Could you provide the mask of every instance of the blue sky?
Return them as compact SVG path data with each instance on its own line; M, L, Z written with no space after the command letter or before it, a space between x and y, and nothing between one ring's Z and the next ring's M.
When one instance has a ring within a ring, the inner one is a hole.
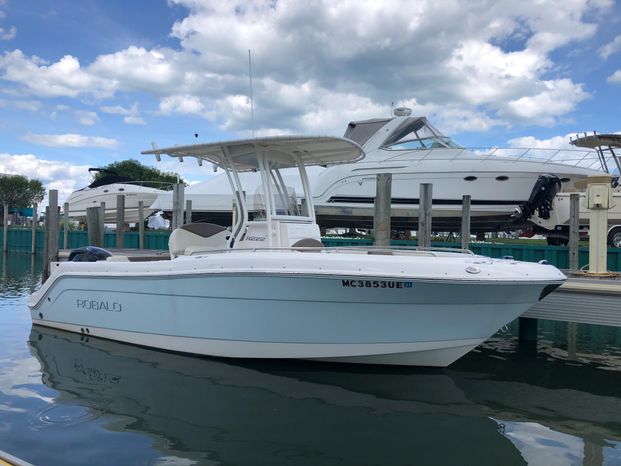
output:
M621 6L609 0L515 1L492 0L464 1L317 1L93 0L0 0L0 172L38 177L50 188L59 189L61 199L90 180L86 168L132 157L156 164L138 154L154 141L163 146L197 141L211 141L251 135L248 75L248 49L252 49L255 121L257 135L290 133L342 135L349 120L388 116L391 102L412 107L415 114L428 116L435 126L465 146L520 146L567 147L568 135L581 131L620 132L619 107L621 100ZM192 182L211 176L190 163L167 162L158 168L177 171Z

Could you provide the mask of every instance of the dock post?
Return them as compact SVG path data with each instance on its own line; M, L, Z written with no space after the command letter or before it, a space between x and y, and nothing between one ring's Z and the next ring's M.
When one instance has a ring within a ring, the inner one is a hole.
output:
M69 249L68 243L69 231L69 203L65 201L63 209L63 249Z
M46 280L49 276L50 272L50 263L58 260L58 247L59 225L58 192L58 190L49 190L48 199L48 207L46 211L46 222L47 226L46 230L48 233L46 240L47 246L47 253L44 257L44 276Z
M144 249L144 230L145 226L144 207L144 201L138 201L138 220L139 242L139 249Z
M117 195L116 210L116 248L120 249L124 248L124 231L125 223L124 219L125 203L125 196L121 194Z
M43 254L43 264L42 279L42 283L46 283L45 282L49 276L50 270L50 265L48 260L49 252L50 223L49 214L50 210L49 206L46 206L44 212L45 212L44 231Z
M376 175L376 195L374 203L374 246L390 247L391 220L391 196L392 174L388 173L384 173Z
M420 186L419 213L419 225L417 235L419 248L427 248L431 246L432 206L432 191L433 185L429 183L421 183Z
M4 253L8 252L8 221L9 209L9 205L8 203L4 203L3 210L3 251Z
M184 185L181 183L175 183L173 186L173 195L172 216L171 229L173 230L182 226L183 224L183 217L184 195Z
M568 248L569 256L568 264L571 271L579 271L579 203L580 197L579 193L570 193L570 212L569 235Z
M470 215L471 199L471 195L463 195L462 200L462 209L461 232L461 249L468 249L470 241Z
M519 317L519 341L536 341L537 339L538 319L534 318L523 317Z
M611 175L607 174L589 176L587 179L587 187L586 198L587 208L590 209L589 218L589 274L597 274L601 275L607 273L607 232L608 210L612 205L612 198Z
M103 247L102 236L102 232L101 221L100 216L102 216L102 211L100 207L88 207L86 210L88 241L89 245Z
M100 205L100 213L99 217L100 221L100 225L97 229L97 231L100 231L101 235L100 243L100 247L105 247L105 224L106 206L105 202L101 202Z
M33 220L31 228L32 228L31 245L31 254L35 255L36 253L36 247L37 241L36 241L38 222L38 207L37 203L34 203L32 209L33 216Z
M192 202L191 198L186 200L185 217L185 224L189 224L192 223Z

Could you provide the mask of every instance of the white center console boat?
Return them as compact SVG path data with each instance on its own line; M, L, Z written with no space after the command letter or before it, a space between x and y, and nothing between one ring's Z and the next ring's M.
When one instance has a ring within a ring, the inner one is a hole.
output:
M268 138L157 149L144 152L158 156L193 157L224 169L236 198L236 222L230 230L214 225L187 225L172 233L170 243L171 260L145 262L117 256L94 262L65 262L52 265L53 274L29 300L33 323L149 347L205 355L247 358L297 358L362 363L434 366L447 366L511 321L566 280L564 275L551 265L485 258L465 251L324 248L321 243L305 166L355 162L365 155L359 145L346 139L327 137L274 137ZM255 172L261 179L264 211L250 220L239 172ZM287 168L296 168L304 191L301 205L294 201L280 172Z

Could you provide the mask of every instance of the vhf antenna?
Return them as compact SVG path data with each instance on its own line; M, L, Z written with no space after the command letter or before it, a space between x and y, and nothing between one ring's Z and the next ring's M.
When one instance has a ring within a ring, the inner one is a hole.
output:
M252 136L254 139L255 135L254 122L253 99L252 73L251 51L249 48L248 53L248 63L249 71L250 93L250 98L251 120L251 124Z

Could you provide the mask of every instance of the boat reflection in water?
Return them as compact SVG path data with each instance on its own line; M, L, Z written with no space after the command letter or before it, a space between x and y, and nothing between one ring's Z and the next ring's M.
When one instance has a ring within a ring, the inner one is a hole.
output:
M192 357L152 350L36 326L29 337L33 353L41 363L44 383L58 392L55 405L84 407L97 412L98 421L112 432L132 432L134 436L119 436L117 442L133 442L137 433L149 436L163 457L180 457L206 464L502 464L524 464L528 446L520 443L524 428L536 425L547 431L557 426L548 424L543 406L530 418L530 411L538 406L537 396L548 388L507 381L485 379L490 375L467 370L459 362L455 371L318 363L295 361L227 360ZM602 396L576 392L574 399L587 411L590 404L616 410L619 404L600 404ZM564 413L552 412L552 417L563 414L565 426L582 419L571 419L571 406ZM600 434L615 436L606 426L594 425ZM599 422L594 414L584 419L584 424ZM580 438L561 433L581 444ZM529 435L537 435L537 431L530 428ZM605 422L615 413L606 413Z

